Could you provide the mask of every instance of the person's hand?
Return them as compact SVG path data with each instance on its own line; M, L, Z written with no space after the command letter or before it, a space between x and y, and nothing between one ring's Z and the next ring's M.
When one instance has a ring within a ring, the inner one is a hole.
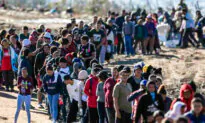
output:
M119 111L116 112L116 117L120 119L121 119L121 115Z

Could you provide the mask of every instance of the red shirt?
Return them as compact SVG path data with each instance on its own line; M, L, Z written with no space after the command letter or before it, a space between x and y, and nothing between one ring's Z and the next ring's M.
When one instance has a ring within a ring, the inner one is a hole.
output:
M1 69L2 71L7 70L12 70L11 59L10 54L8 49L3 49L3 55L2 60Z
M25 77L20 76L18 79L18 85L17 86L19 90L19 93L22 95L30 95L31 93L32 88L33 90L33 82L31 77L23 78ZM25 87L21 86L21 84L25 84L27 86Z

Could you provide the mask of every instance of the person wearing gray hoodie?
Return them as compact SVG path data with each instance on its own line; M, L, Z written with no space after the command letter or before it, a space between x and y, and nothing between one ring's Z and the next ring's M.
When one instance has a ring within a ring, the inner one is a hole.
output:
M73 71L71 75L71 78L74 79L78 79L78 75L79 71L83 70L82 69L82 65L79 63L77 62L73 64Z

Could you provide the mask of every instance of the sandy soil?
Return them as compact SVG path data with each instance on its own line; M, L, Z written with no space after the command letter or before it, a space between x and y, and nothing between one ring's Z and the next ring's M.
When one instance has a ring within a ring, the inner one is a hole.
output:
M163 69L163 73L164 83L167 87L168 91L168 94L173 98L178 96L180 86L183 82L188 81L194 79L197 83L198 87L198 91L204 94L205 84L205 50L203 49L187 48L189 49L171 49L163 47L162 48L161 55L157 56L153 55L154 56L146 56L136 55L135 57L125 58L125 56L115 56L115 57L107 67L111 68L115 65L119 65L122 64L132 66L137 62L143 60L146 64L150 64L154 66L155 67L160 67ZM11 93L3 91L0 90L0 122L3 123L12 123L14 119L14 116L16 108L16 101L17 93ZM31 110L31 114L32 120L33 123L48 123L52 121L49 121L45 111L44 110L34 109L35 110ZM17 17L12 15L12 18L9 14L5 14L5 12L0 11L0 22L1 22L5 23L2 25L17 24L20 19L21 19L25 17ZM26 123L27 117L26 118L26 113L25 111L21 111L19 118L19 123ZM36 98L32 99L32 104L34 107L37 106ZM49 24L55 27L59 27L61 25L57 24ZM23 24L19 23L19 27ZM7 20L14 20L12 21L5 21ZM34 15L38 17L36 13ZM38 16L41 17L43 16Z

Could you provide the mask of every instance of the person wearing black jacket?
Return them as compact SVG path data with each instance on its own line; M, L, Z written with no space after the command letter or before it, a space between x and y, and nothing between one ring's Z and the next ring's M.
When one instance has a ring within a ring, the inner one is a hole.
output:
M159 110L163 111L164 109L164 105L163 100L161 96L162 95L157 94L156 90L156 86L154 81L149 81L147 84L147 90L148 90L147 94L143 95L140 100L137 108L137 112L135 122L138 123L139 120L142 114L144 122L148 122L153 121L153 117L152 116L155 111Z
M44 44L46 45L43 45L42 51L37 54L35 59L34 66L34 73L37 81L38 87L37 98L38 96L38 108L43 108L42 103L42 95L41 91L42 87L42 80L40 78L40 74L39 74L41 69L43 66L44 62L46 58L49 53L50 46L48 44Z
M134 65L134 74L128 78L128 84L129 82L132 88L132 92L133 92L139 89L140 87L140 82L143 80L142 75L142 67L140 63L136 63L138 64Z

